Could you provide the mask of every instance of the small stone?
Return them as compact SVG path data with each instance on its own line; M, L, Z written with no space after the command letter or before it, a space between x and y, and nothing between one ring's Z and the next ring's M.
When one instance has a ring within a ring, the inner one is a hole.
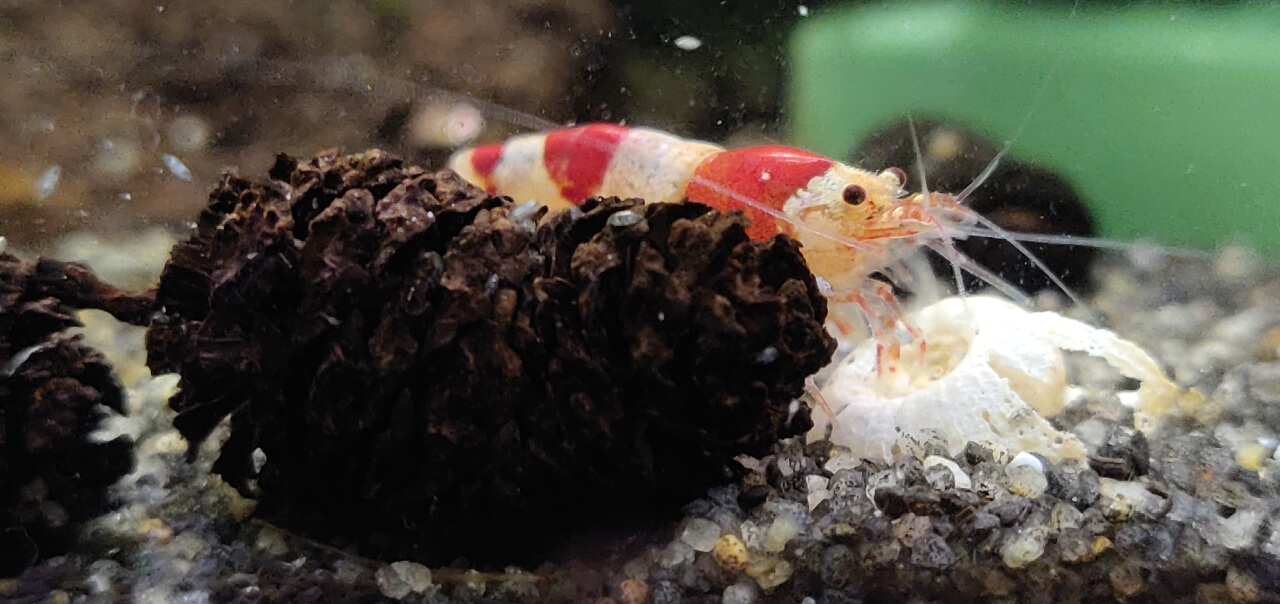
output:
M654 585L652 591L649 601L653 604L678 604L683 601L683 595L680 589L674 582L667 580L663 580Z
M631 559L623 565L622 571L622 575L628 577L637 577L642 578L647 577L650 573L650 561L644 556Z
M1245 446L1236 452L1236 461L1243 469L1254 471L1261 469L1264 463L1269 458L1269 452L1265 444L1258 443L1254 443Z
M1060 553L1061 562L1072 563L1091 561L1096 555L1093 549L1093 545L1086 539L1074 533L1065 533L1057 536L1056 543Z
M432 577L430 569L419 563L407 561L399 561L387 566L380 567L375 573L375 578L380 591L385 596L396 599L403 599L411 593L423 593L432 586Z
M484 574L475 569L471 569L462 574L457 583L453 591L454 597L461 600L472 600L482 598L486 592L487 586L487 582Z
M801 532L801 525L795 517L789 514L784 514L775 518L767 530L764 547L765 551L777 553L784 550L787 543Z
M984 462L992 462L994 458L992 451L986 447L978 443L972 441L967 443L961 453L961 457L965 463L971 466L975 466Z
M701 518L695 518L687 523L681 535L681 540L695 551L700 552L709 552L714 549L721 532L721 527L713 521Z
M863 543L860 547L860 564L867 567L874 567L893 563L897 561L901 552L901 544L896 539L876 542Z
M254 547L271 556L282 556L289 552L289 547L285 540L281 531L275 527L265 526L259 532L255 540Z
M106 594L112 591L114 586L127 578L127 573L119 563L109 559L100 559L90 564L87 570L89 574L85 580L86 589L92 594ZM0 595L5 592L0 586Z
M429 568L422 564L408 561L399 561L391 564L391 569L395 572L409 585L413 592L418 593L424 593L433 586L432 574Z
M1113 567L1108 573L1108 578L1115 596L1122 600L1130 598L1144 591L1145 585L1141 569L1134 562L1126 562Z
M911 560L913 564L925 568L944 569L949 567L956 562L955 554L941 536L931 533L916 539L911 546Z
M504 579L493 586L494 599L503 600L535 601L542 597L537 575L514 566L504 569Z
M1037 526L1024 529L1020 529L1006 539L1000 550L1003 561L1009 568L1020 568L1038 559L1044 552L1050 532L1047 526Z
M706 518L719 526L722 531L730 531L734 530L741 524L742 520L738 508L717 507Z
M1165 500L1147 490L1145 486L1137 482L1116 480L1109 478L1101 478L1100 492L1105 511L1109 517L1119 520L1124 520L1136 513L1155 518L1163 506Z
M944 457L934 455L926 457L922 462L926 470L926 479L930 481L931 486L941 489L950 487L940 484L935 484L935 481L930 479L929 468L940 467L948 469L952 477L952 486L955 488L968 490L972 488L972 483L968 474L963 471L957 463Z
M834 455L824 464L823 469L834 475L839 472L856 468L861 464L861 460L852 455L846 454Z
M829 483L829 478L819 475L808 475L806 478L806 487L808 508L812 512L823 501L829 498L831 494L827 487Z
M333 563L333 567L334 577L340 582L348 585L352 584L363 574L364 570L361 566L345 559L340 559Z
M634 225L643 220L643 216L635 212L629 210L625 210L611 214L607 220L608 225L614 227L626 227Z
M1225 583L1228 593L1233 601L1241 604L1245 604L1257 601L1261 593L1260 587L1256 578L1248 572L1234 567L1228 568L1227 577Z
M379 568L375 573L375 579L379 590L384 596L398 600L406 597L413 591L407 582L400 577L389 567L385 566Z
M168 542L173 536L173 530L162 520L155 518L150 518L139 523L137 527L137 532L153 542L163 544Z
M1050 514L1050 528L1059 531L1078 528L1082 525L1083 515L1078 509L1073 506L1063 502L1057 502L1054 506Z
M1018 496L1004 495L987 504L982 511L989 513L997 517L1003 526L1011 526L1021 521L1029 512L1032 506L1031 501L1025 497Z
M738 583L725 588L721 600L722 604L756 604L760 600L757 589L752 583Z
M746 568L750 560L746 544L738 536L731 534L724 534L716 542L714 550L714 558L721 568L733 573L741 572Z
M649 593L649 586L644 580L637 578L630 578L622 581L619 587L619 601L623 604L643 604Z
M1098 536L1093 543L1093 548L1095 555L1100 554L1108 549L1110 549L1113 545L1110 539L1104 536Z
M1049 487L1042 462L1033 455L1024 452L1019 454L1006 466L1006 485L1009 491L1017 495L1032 498L1039 497Z
M766 591L771 590L786 582L791 576L793 572L791 564L786 560L770 557L762 557L754 560L747 570L749 575L753 576L760 587Z
M695 556L695 551L688 544L680 540L672 542L660 552L656 563L661 567L670 569L675 568L685 563L692 562Z
M1217 523L1216 530L1205 530L1201 531L1209 543L1238 551L1249 549L1257 541L1263 523L1268 515L1262 508L1252 507L1237 510L1230 518L1222 519Z
M916 540L932 533L932 524L929 517L909 513L892 522L892 534L907 547L912 547Z
M826 548L823 552L819 573L825 584L842 588L857 569L857 558L850 548L842 544L836 544Z
M71 596L66 591L60 590L54 590L45 596L43 602L46 604L71 604Z

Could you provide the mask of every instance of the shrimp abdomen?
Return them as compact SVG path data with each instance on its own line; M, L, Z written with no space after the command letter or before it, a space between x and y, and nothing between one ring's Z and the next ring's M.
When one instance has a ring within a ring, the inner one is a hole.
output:
M724 150L714 145L683 139L660 131L607 124L591 124L516 137L502 144L486 145L459 152L450 161L450 168L494 194L507 195L520 202L532 199L556 209L574 205L591 196L637 197L652 201L679 201L701 160Z

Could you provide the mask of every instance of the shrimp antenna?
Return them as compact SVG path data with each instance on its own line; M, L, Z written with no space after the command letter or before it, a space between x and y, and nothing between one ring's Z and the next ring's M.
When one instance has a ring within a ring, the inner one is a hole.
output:
M957 203L964 203L972 193L988 180L997 168L1005 155L1010 149L1013 143L1013 139L1009 139L1000 150L971 183L957 195L956 199Z
M926 169L917 131L913 117L908 112L907 120L916 161L916 166L921 182L922 193L924 197L924 205L927 210L930 206L931 200L927 182ZM951 264L958 295L963 297L967 294L960 265L951 260L952 255L942 254ZM954 242L948 233L942 230L942 234L946 241L947 248L955 250Z
M997 237L1007 242L1020 252L1078 307L1088 315L1090 319L1094 318L1086 303L1068 286L1037 256L1024 245L1011 233L1001 227L996 223L976 212L968 212L970 216L990 232L984 236ZM966 234L973 233L972 229L959 229Z
M1029 108L1016 129L1013 136L1005 142L1004 146L979 174L957 197L958 202L963 202L990 177L1015 141L1020 139L1031 118L1042 101L1063 59L1064 51L1059 50L1042 81ZM972 216L980 224L990 230L992 236L1005 240L1021 253L1076 305L1087 314L1092 315L1087 306L1080 297L1059 278L1047 265L1007 231L992 221L973 211ZM1067 18L1074 18L1080 5L1080 0L1074 0ZM909 119L909 126L911 130L918 160L920 156L918 145L915 140L915 130ZM966 234L974 234L973 230L960 230Z
M1001 234L986 228L955 226L956 230L966 236L986 238L1011 238L1026 243L1036 243L1077 246L1120 251L1132 251L1157 246L1163 254L1173 257L1192 259L1210 259L1216 256L1212 251L1164 245L1148 241L1120 241L1104 238L1065 234L1032 233L1007 231Z

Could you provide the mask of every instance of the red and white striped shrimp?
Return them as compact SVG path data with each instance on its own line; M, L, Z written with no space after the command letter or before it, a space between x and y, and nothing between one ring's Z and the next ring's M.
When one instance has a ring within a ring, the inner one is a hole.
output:
M873 272L899 277L902 256L917 246L927 246L1002 289L1017 291L960 253L951 245L951 228L989 223L961 204L958 197L938 193L908 194L901 189L906 175L895 167L877 174L854 168L823 156L788 147L769 145L728 150L712 144L688 140L655 130L594 123L515 137L504 142L460 151L451 158L448 167L492 193L508 196L519 202L534 200L553 209L570 207L591 196L635 197L654 202L674 202L685 198L723 210L741 210L753 221L748 234L757 239L785 233L798 239L811 270L827 284L830 301L855 303L864 313L881 350L881 370L894 371L905 335L925 349L920 333L905 321L889 283L873 278Z

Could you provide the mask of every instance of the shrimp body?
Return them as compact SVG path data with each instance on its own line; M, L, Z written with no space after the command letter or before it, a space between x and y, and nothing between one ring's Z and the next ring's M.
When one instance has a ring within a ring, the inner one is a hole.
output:
M905 329L924 347L918 332L905 323L889 285L871 276L895 267L906 248L951 241L942 222L963 222L972 212L948 195L907 195L901 188L906 176L895 168L877 174L848 166L829 158L785 146L768 145L729 150L707 143L683 139L657 130L594 123L516 137L505 142L460 151L451 158L449 168L494 194L509 196L518 202L534 200L553 209L570 207L593 195L641 198L651 202L674 202L686 199L723 210L741 210L753 221L747 234L760 240L783 232L798 239L811 270L828 284L831 301L856 303L867 317L874 337L886 341L886 356L896 358L899 345L894 333Z

